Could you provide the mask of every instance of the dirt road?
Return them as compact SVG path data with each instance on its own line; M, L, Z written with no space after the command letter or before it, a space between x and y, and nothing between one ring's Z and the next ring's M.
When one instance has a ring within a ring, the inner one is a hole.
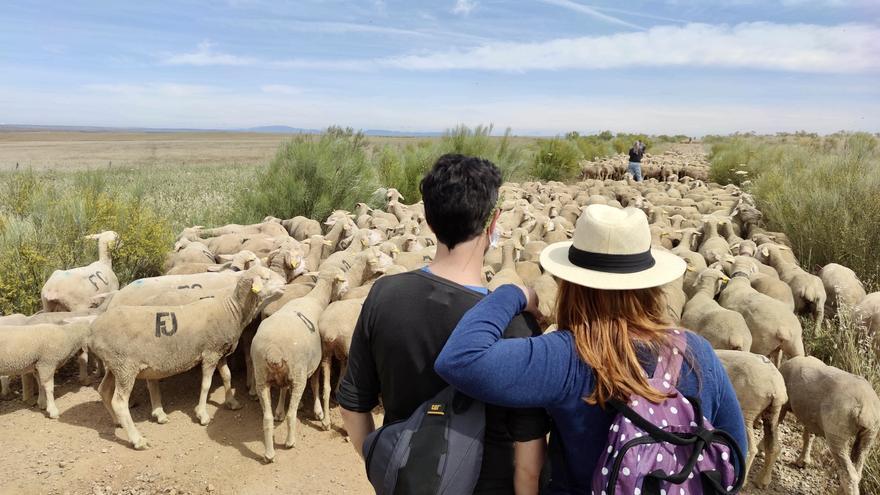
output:
M361 461L343 435L338 407L332 410L333 430L325 433L311 417L310 407L300 411L297 446L291 450L283 449L284 428L276 429L277 456L274 465L262 463L261 416L258 403L244 398L243 372L235 375L235 385L244 408L233 412L219 406L224 398L216 376L209 399L209 411L215 419L206 427L200 426L192 413L198 395L199 375L197 370L163 381L161 386L170 423L161 426L150 419L148 395L144 384L139 383L132 395L132 415L138 427L154 447L146 451L134 451L128 446L122 430L113 427L94 387L80 387L73 377L75 371L70 363L62 372L56 390L60 418L54 422L35 408L25 408L19 399L0 402L0 494L96 495L271 494L372 494L365 477ZM816 463L812 469L798 470L792 466L800 443L800 431L790 417L784 428L785 449L778 463L771 489L762 491L747 489L744 493L777 495L831 493L831 474L824 469L832 464L822 441L817 441L814 450ZM760 457L755 465L755 471L762 466Z

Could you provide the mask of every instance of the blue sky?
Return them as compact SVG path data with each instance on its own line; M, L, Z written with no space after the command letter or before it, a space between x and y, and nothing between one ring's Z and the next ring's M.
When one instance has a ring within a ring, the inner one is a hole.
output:
M319 128L334 124L366 129L439 130L459 124L493 123L498 130L510 126L517 135L606 130L698 135L753 130L757 132L863 130L880 132L880 0L667 0L622 2L573 0L298 1L268 0L110 2L68 0L64 1L5 1L0 15L0 123L159 127L234 128L269 125Z

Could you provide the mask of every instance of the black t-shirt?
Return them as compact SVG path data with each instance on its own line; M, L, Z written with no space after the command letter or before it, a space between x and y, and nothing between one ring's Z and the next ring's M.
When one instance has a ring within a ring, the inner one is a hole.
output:
M381 395L386 423L408 418L418 406L435 395L448 385L434 372L433 364L463 314L484 296L455 283L421 270L377 279L365 301L352 338L347 371L337 391L337 399L341 406L351 411L368 412L377 406ZM511 409L488 405L486 415L486 430L484 455L480 478L475 493L513 494L513 441L525 442L545 436L549 430L549 419L544 409ZM505 331L505 338L528 337L540 334L540 329L533 319L517 316Z
M644 153L644 149L640 148L632 147L629 151L629 158L630 162L640 163L643 157Z

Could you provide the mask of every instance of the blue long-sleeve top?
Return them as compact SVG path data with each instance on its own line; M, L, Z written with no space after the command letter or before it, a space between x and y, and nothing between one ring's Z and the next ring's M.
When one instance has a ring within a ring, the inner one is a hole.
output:
M467 312L458 324L435 363L435 370L442 378L462 392L485 402L510 407L544 407L555 422L550 441L551 476L550 492L556 494L587 494L595 467L605 445L614 413L582 400L593 392L595 379L591 367L580 358L576 351L573 334L563 330L525 339L501 339L502 333L512 318L523 310L527 302L521 290L510 284L496 290ZM735 392L723 366L707 341L698 335L687 332L689 359L684 359L677 388L686 396L699 397L705 415L714 427L730 433L742 449L747 446L744 422ZM657 358L644 357L643 368L651 376Z

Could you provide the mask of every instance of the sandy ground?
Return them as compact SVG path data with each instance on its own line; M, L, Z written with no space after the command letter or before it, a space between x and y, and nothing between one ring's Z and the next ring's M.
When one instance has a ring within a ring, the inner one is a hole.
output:
M69 363L59 375L56 391L60 417L57 421L47 419L42 411L25 407L18 398L18 383L14 382L15 399L0 402L0 473L0 494L96 495L209 494L372 494L365 477L361 461L344 437L337 406L332 411L333 430L325 433L311 416L310 407L300 411L296 447L289 450L283 448L285 428L276 428L276 462L268 465L262 462L261 415L258 403L239 395L244 408L233 412L220 406L224 398L216 376L208 406L214 420L207 427L199 426L192 411L198 398L199 374L194 371L163 381L161 386L170 423L161 426L150 419L148 397L145 385L139 383L132 396L132 415L139 429L153 444L150 450L139 452L129 447L122 430L113 427L94 387L81 387L75 379L73 365ZM800 429L790 415L784 426L784 450L777 465L771 487L763 491L747 488L744 493L773 495L831 493L836 479L825 467L833 465L822 441L818 439L814 447L815 465L803 470L793 467L800 445ZM236 390L244 391L243 372L234 375ZM755 464L755 472L762 467L760 457Z

